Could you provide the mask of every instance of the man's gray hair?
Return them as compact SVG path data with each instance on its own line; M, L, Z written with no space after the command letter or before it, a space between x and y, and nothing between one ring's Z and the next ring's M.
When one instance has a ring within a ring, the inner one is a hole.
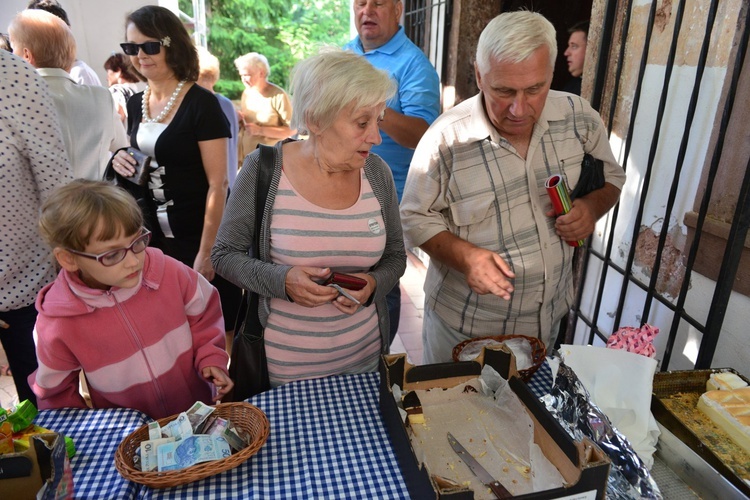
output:
M396 88L387 71L377 69L362 56L333 47L322 47L319 53L299 62L293 69L291 75L291 86L293 110L290 127L303 134L310 133L309 126L314 125L323 131L331 126L340 112L352 103L357 108L372 106L385 102L395 94Z
M249 68L261 70L265 73L267 78L270 74L270 66L266 57L263 55L256 52L251 52L238 57L234 61L235 66L240 73L244 69Z
M486 73L490 68L491 60L510 62L514 63L526 60L534 51L543 46L548 46L550 61L550 67L553 68L557 55L556 31L554 27L545 17L538 13L527 11L515 11L501 14L490 21L481 34L477 45L476 62L481 73Z

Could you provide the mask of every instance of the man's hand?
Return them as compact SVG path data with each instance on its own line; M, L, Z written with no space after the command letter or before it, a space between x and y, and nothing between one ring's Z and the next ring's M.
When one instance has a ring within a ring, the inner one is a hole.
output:
M514 288L510 280L516 276L506 262L496 253L486 249L475 247L465 258L466 265L464 273L466 277L467 283L472 290L478 294L482 295L490 293L509 301Z
M466 276L467 283L474 292L482 295L490 293L509 301L514 288L510 280L516 276L508 265L498 254L486 249L478 247L458 237L447 231L443 231L434 236L420 246L431 258L459 271Z
M564 241L586 240L594 231L596 222L615 205L621 191L607 182L603 187L573 201L570 213L557 217L555 224L556 232ZM555 217L554 210L549 210L546 215L551 217Z
M564 215L557 217L555 224L556 233L565 241L575 241L587 239L593 232L595 227L596 219L590 203L585 197L574 200L570 212ZM555 216L553 211L550 216Z
M258 125L258 124L250 122L249 122L245 124L245 128L250 135L255 136L259 136L263 135L263 131L262 126Z

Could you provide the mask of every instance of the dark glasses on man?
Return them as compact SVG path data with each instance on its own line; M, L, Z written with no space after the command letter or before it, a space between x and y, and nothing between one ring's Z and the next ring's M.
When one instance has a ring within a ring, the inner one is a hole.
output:
M67 249L70 253L95 260L106 267L114 266L124 260L129 250L136 254L143 252L147 247L151 238L151 232L147 230L143 229L143 234L135 239L128 247L110 250L100 254L93 254Z
M121 43L120 45L123 51L126 55L133 56L137 56L140 48L146 55L155 55L159 53L161 49L162 43L161 41L151 41L139 44L133 43Z

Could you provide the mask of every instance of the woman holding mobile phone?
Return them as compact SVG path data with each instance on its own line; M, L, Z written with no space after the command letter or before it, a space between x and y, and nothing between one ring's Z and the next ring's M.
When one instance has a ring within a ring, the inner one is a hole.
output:
M385 296L403 274L406 261L395 187L390 170L383 160L369 151L381 141L379 129L388 98L396 91L387 73L376 69L363 57L336 49L328 49L297 64L292 75L293 104L292 127L309 136L309 140L286 140L274 146L274 165L260 165L260 152L248 155L233 187L212 253L212 261L217 271L234 283L261 296L259 315L265 330L265 345L271 387L295 380L341 374L377 371L380 354L389 352L389 326ZM261 227L255 227L255 192L259 168L273 168L273 172ZM259 257L249 256L257 230L261 236Z

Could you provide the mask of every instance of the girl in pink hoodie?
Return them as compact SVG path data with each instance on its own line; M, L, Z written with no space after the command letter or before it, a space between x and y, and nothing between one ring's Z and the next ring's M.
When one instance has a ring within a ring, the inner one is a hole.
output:
M40 409L87 406L79 391L79 372L83 371L90 391L91 405L95 408L125 407L137 409L157 419L187 410L197 399L209 403L220 399L234 386L227 372L228 356L224 349L224 326L218 293L200 274L157 249L149 248L150 232L144 229L141 211L133 198L119 188L103 182L77 180L56 190L42 207L40 230L62 268L55 281L41 290L36 303L39 314L36 325L36 339L39 368L28 378Z

